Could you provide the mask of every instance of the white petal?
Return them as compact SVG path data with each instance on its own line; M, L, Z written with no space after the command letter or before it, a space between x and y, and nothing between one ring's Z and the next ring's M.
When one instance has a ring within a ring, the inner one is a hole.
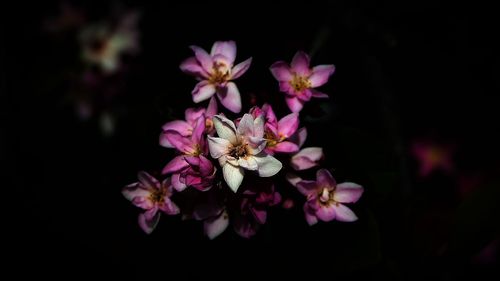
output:
M270 177L276 174L280 171L282 167L282 163L278 160L272 156L268 155L262 155L262 152L261 154L254 156L254 157L257 162L258 166L258 170L259 176L264 177Z
M249 136L253 136L253 128L254 122L253 118L251 114L244 114L240 121L237 129L237 133L240 135Z
M238 189L242 182L244 175L244 171L242 168L234 166L228 163L225 163L227 164L223 166L223 175L226 182L231 189L232 191L236 193Z
M248 170L258 170L258 165L254 157L248 156L250 157L240 158L238 160L238 165Z
M228 150L228 147L232 145L230 143L228 140L221 138L214 137L208 136L208 142L210 153L212 157L212 158L217 159L221 157L223 155L227 154Z
M221 115L215 115L212 119L216 130L219 137L228 140L231 144L236 144L236 134L235 136L236 129L234 124L232 121Z

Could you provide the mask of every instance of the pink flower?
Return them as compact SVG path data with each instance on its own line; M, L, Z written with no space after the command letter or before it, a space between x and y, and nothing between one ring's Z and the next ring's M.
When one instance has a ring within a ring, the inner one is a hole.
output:
M260 183L255 183L247 184L245 191L241 194L241 198L238 203L239 207L233 215L234 219L233 227L239 235L245 238L249 238L255 234L260 226L266 223L267 217L267 211L268 207L275 206L281 202L281 195L277 192L276 192L273 184L268 184L258 182Z
M192 134L197 121L199 117L204 116L205 120L205 133L209 134L213 133L214 129L212 118L218 111L216 99L211 98L209 103L206 109L202 108L190 108L186 109L185 114L185 120L176 120L168 122L161 127L163 131L160 135L160 145L168 148L172 148L174 147L168 140L166 136L169 132L174 131L185 137L190 137Z
M293 169L297 171L309 169L319 165L319 161L324 158L323 149L320 147L309 147L301 150L297 153L291 157L290 163Z
M289 108L293 112L300 112L305 102L310 100L312 97L323 98L327 98L327 95L312 88L315 88L324 85L333 73L336 68L332 65L320 65L316 66L311 69L309 67L310 61L309 56L305 53L299 50L293 58L290 67L286 62L280 61L273 64L270 68L273 75L279 82L280 86L280 90L286 94L285 98Z
M180 213L178 206L170 199L173 193L173 189L171 183L170 178L165 179L161 184L153 177L145 172L139 172L138 177L139 181L135 183L126 186L122 191L123 196L130 201L136 206L147 211L139 215L138 222L143 231L149 234L154 230L159 221L161 213L157 211L160 210L166 214L173 215Z
M250 111L254 117L261 115L263 115L266 121L264 137L266 140L266 147L265 149L266 153L273 155L275 152L280 153L290 153L297 152L299 148L298 144L289 141L289 138L295 134L299 125L298 113L293 113L289 114L278 121L271 106L268 104L264 104L261 110L257 107L255 107Z
M198 103L211 97L216 93L223 106L233 112L237 113L241 111L241 99L239 91L235 83L230 81L237 79L247 71L251 63L252 57L239 64L233 66L236 56L236 45L234 41L217 41L212 47L210 55L202 48L195 46L190 47L196 55L187 59L181 63L180 69L184 72L194 76L200 81L195 87L192 93L194 102Z
M244 170L256 171L260 177L269 177L274 175L280 171L282 167L281 162L263 151L266 145L266 141L263 137L264 133L264 122L262 117L254 118L249 114L245 114L240 121L237 129L232 121L223 116L219 115L214 116L213 121L218 137L214 137L208 136L208 141L210 153L213 159L218 159L223 171L224 179L230 188L236 193L244 177Z
M307 201L304 206L305 217L310 226L317 223L318 219L327 222L335 219L339 221L350 222L357 220L357 216L347 207L343 203L356 203L363 193L363 187L354 183L348 182L337 184L331 174L325 169L320 169L316 175L316 181L302 180L295 185L301 193L307 197Z

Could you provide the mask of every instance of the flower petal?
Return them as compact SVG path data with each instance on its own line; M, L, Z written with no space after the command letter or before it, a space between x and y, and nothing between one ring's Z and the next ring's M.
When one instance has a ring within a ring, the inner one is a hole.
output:
M333 209L334 208L336 215L335 219L339 221L346 222L352 222L357 220L358 218L354 212L349 208L346 206L342 204L332 204Z
M256 221L261 224L265 224L265 223L267 219L267 211L264 209L251 208L250 210Z
M214 96L210 100L205 112L206 118L210 118L217 114L218 113L218 109L217 102Z
M308 76L310 75L310 71L309 67L310 61L309 57L306 53L302 51L298 51L294 56L291 63L291 67L292 71L293 71L299 75L304 76Z
M325 84L333 73L335 69L334 65L318 65L312 69L312 74L309 78L309 82L311 83L311 87L313 88L321 86Z
M362 195L364 190L362 186L355 183L349 182L343 182L345 183L338 184L334 192L333 199L338 202L343 203L353 203L357 202Z
M229 110L235 113L239 113L241 110L242 106L240 93L235 83L234 82L230 82L228 83L227 83L226 87L222 87L217 89L217 95L223 106Z
M236 142L236 129L234 123L223 115L215 115L212 119L215 128L219 137L228 140L230 143L235 144Z
M239 158L238 161L238 165L245 169L250 170L254 170L254 171L258 169L258 165L254 157L246 157L244 158Z
M280 171L282 167L282 163L271 155L264 155L264 153L261 153L258 155L253 156L255 159L258 165L258 173L260 177L270 177L276 174Z
M293 186L296 186L298 182L302 181L302 178L301 178L295 174L291 173L287 173L285 177L288 182Z
M150 195L150 191L142 187L142 185L138 183L134 183L124 187L122 190L122 194L126 199L130 201L134 200L134 198L144 198L149 196Z
M213 61L211 56L203 49L197 46L190 46L190 47L194 52L197 60L202 67L207 73L211 73L213 69Z
M273 76L279 81L284 81L288 82L288 81L292 80L293 76L287 63L282 61L278 61L271 65L270 70Z
M334 208L335 204L331 204L327 206L321 206L316 212L316 216L321 220L327 222L332 220L335 219L336 215L336 209Z
M180 213L180 210L178 206L172 201L171 201L169 197L165 196L163 204L160 204L158 208L166 214L171 215L175 215Z
M270 104L265 103L262 107L262 111L266 112L265 113L265 123L268 124L272 125L275 127L279 126L278 125L278 122L275 114Z
M321 98L328 98L330 97L326 94L314 89L309 89L312 95L312 97Z
M202 78L206 78L205 79L209 77L208 73L203 68L195 57L190 57L182 62L180 65L180 69L185 73L198 77Z
M228 149L231 145L231 144L228 140L221 138L208 136L208 142L210 153L212 157L212 158L217 159L224 155L228 153Z
M317 223L318 221L317 217L315 216L314 211L309 208L309 204L306 202L304 205L303 209L304 209L305 218L308 224L311 226Z
M230 71L232 72L231 79L232 80L236 79L243 75L249 68L251 64L252 60L252 58L248 58L248 59L240 63L233 67L234 68Z
M298 113L291 113L281 119L278 123L278 132L282 134L285 138L287 138L293 135L297 129L299 125Z
M176 149L184 154L189 154L194 152L195 150L194 145L189 137L185 137L174 131L165 131L164 134L165 137L171 145L175 147Z
M305 148L300 151L291 158L291 167L297 171L309 169L319 165L319 161L324 157L323 151L321 147L308 147L310 148Z
M192 127L196 124L196 121L197 119L205 114L205 109L201 108L189 108L185 110L185 118L188 124Z
M227 163L222 167L223 173L223 175L224 179L232 191L236 193L241 184L244 177L244 171L242 168L234 166L228 163Z
M153 177L146 172L142 171L141 170L138 174L138 177L139 181L145 188L150 189L156 189L160 188L160 183Z
M289 138L290 141L295 143L300 147L302 147L305 142L307 138L307 131L306 127L302 127L296 131L296 133Z
M295 185L299 191L301 193L306 196L309 196L310 194L314 194L318 188L318 186L317 182L309 180L302 180L298 182L297 181Z
M230 65L234 63L236 56L237 49L236 44L234 41L218 41L213 44L210 55L212 56L221 55L222 55L227 58Z
M185 183L181 182L180 178L180 174L178 173L174 173L171 178L172 184L176 191L181 192L187 188L187 186Z
M191 135L192 130L192 126L187 122L182 120L175 120L166 123L162 126L162 130L165 131L170 130L175 131L184 136L188 136Z
M250 114L244 114L240 121L237 129L237 133L240 135L247 136L252 136L254 135L253 131L254 123L254 119L252 115Z
M293 153L298 151L299 149L299 147L294 143L286 141L285 141L277 144L273 149L275 152L288 153Z
M334 179L329 171L325 169L321 169L317 171L316 176L316 180L319 186L326 187L333 189L336 185L335 179Z
M299 112L302 110L304 102L295 97L291 97L287 96L285 98L287 104L289 108L292 112Z
M207 99L213 96L216 91L216 89L214 85L209 83L209 82L205 80L196 84L195 88L192 92L193 98L194 103L198 103Z
M163 174L180 172L179 171L189 166L189 164L185 161L184 156L185 155L180 155L175 157L163 168L162 173Z
M154 209L148 210L147 212L140 214L139 213L138 221L139 225L144 232L148 234L150 234L156 227L158 223L160 218L160 213L156 211L158 210L156 208Z
M229 224L229 220L226 210L219 215L219 216L212 218L206 219L204 222L204 230L205 234L210 238L208 239L213 239L215 238L224 232Z

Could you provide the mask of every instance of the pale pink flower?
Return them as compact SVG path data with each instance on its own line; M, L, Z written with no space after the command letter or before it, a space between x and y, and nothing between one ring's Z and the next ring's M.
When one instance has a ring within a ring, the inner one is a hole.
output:
M138 222L143 231L149 234L154 230L160 219L160 214L159 210L169 215L177 215L180 211L178 207L170 198L173 193L173 188L171 184L170 178L165 179L161 184L156 179L145 172L139 172L138 177L139 181L123 188L122 193L127 200L131 201L136 206L145 210L145 212L139 215Z
M274 77L279 81L280 87L280 91L284 92L287 104L292 112L297 112L301 111L305 102L309 101L311 97L324 98L329 96L314 89L315 88L324 85L333 73L336 68L332 65L319 65L312 68L309 67L310 63L309 55L299 50L293 58L290 67L286 62L280 61L273 64L270 69Z
M290 163L293 169L297 171L309 169L315 167L319 165L319 161L324 158L323 149L320 147L309 147L300 150L300 151L291 157Z
M356 221L358 218L351 209L344 205L344 203L354 203L358 201L364 190L362 186L351 182L337 184L331 174L325 169L320 169L316 175L316 181L302 180L295 185L300 192L308 198L304 206L305 218L309 225L317 224L318 219L327 222L335 219L339 221L348 222Z
M215 98L211 98L207 108L189 108L185 110L185 120L176 120L165 123L162 127L162 132L160 135L160 145L169 148L175 148L168 140L167 135L173 131L174 131L185 137L190 137L192 134L197 121L199 117L204 116L205 120L205 133L210 134L214 133L214 128L212 118L217 113L218 109L217 104Z
M282 167L281 162L263 151L266 145L266 141L263 137L264 133L264 121L262 117L254 118L249 114L245 114L240 120L237 130L234 122L223 116L219 115L214 116L213 121L218 137L214 137L208 136L208 141L210 153L213 159L217 159L222 168L225 181L231 189L236 192L244 178L244 170L256 171L260 177L269 177L274 175L280 171Z
M181 63L180 68L183 72L193 75L200 81L195 87L192 93L194 102L198 103L211 97L216 94L223 106L231 111L236 113L240 112L242 106L240 93L235 83L232 81L238 78L246 72L250 66L252 59L251 57L243 62L233 66L236 58L236 45L234 41L217 41L212 47L210 54L203 49L197 46L190 47L196 55L187 59Z

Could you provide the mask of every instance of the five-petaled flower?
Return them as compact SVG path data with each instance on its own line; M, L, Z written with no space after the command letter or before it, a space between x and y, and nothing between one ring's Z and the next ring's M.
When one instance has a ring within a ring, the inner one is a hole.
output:
M316 181L303 180L295 184L297 188L303 195L307 196L307 200L304 206L305 217L309 225L317 224L318 219L327 222L335 219L339 221L350 222L357 220L357 217L352 210L342 203L354 203L358 201L364 191L363 187L355 183L349 182L338 184L336 182L328 170L324 169L320 169L316 175Z
M245 114L241 119L237 129L232 121L221 115L214 116L213 121L218 137L214 137L208 136L208 141L210 153L213 159L217 159L222 167L224 179L230 188L236 193L244 177L244 169L256 171L260 177L269 177L274 175L279 172L282 167L281 162L263 151L266 145L266 141L263 137L264 133L264 121L262 116L254 119L251 114Z
M250 66L252 59L251 57L243 62L233 66L236 56L236 45L234 41L217 41L212 47L210 54L203 49L197 46L190 47L196 55L187 59L181 63L180 68L183 72L193 75L200 81L195 87L192 93L194 102L198 103L211 97L216 93L223 106L231 111L236 113L240 112L242 107L240 93L235 83L230 81L238 78L246 72Z
M306 52L298 51L293 58L290 67L286 62L282 61L275 62L270 68L272 74L279 82L280 90L286 94L286 101L288 106L292 112L297 112L301 111L305 102L309 101L311 97L324 98L329 96L314 89L325 84L333 73L335 69L334 65L319 65L309 69L310 59Z
M160 210L166 214L171 215L177 215L180 211L178 207L170 198L173 193L173 188L171 184L170 178L166 178L162 183L158 182L155 178L145 172L139 172L138 177L139 181L123 188L122 193L127 200L131 201L136 206L145 210L145 212L140 214L138 218L139 225L143 231L149 234L154 230L159 221L161 213L157 211Z

